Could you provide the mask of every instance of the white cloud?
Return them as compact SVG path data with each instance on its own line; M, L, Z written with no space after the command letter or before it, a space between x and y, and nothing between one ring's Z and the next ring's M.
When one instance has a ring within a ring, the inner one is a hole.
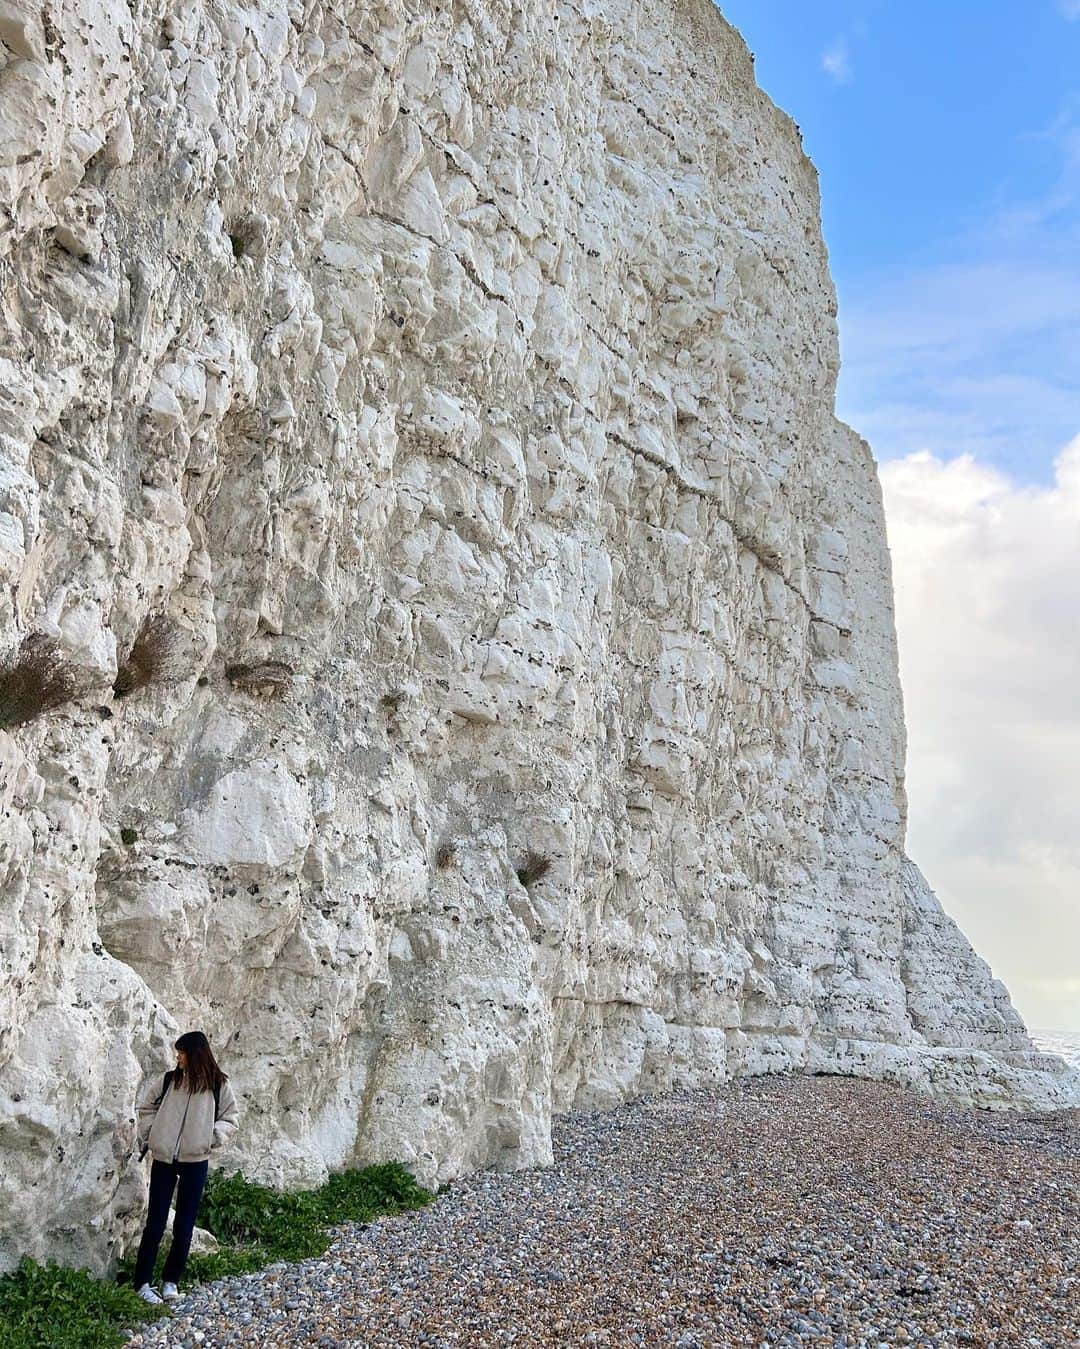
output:
M853 75L849 49L846 39L838 38L822 53L821 62L822 69L838 84L845 84L851 82Z
M1009 986L1030 1025L1080 1030L1080 827L1080 440L1078 435L1056 459L1054 481L1048 486L1023 485L967 454L944 460L922 450L884 464L881 471L895 580L897 622L908 731L909 850L974 944Z

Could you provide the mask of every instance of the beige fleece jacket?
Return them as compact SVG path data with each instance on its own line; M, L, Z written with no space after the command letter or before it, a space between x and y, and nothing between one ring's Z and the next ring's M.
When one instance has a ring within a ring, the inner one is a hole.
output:
M137 1107L139 1144L147 1143L154 1159L163 1162L200 1162L208 1159L211 1153L226 1144L238 1127L237 1103L229 1081L223 1082L220 1091L220 1105L215 1116L214 1092L205 1091L192 1094L185 1087L175 1088L171 1081L159 1106L156 1102L161 1090L163 1074L154 1077L140 1096Z

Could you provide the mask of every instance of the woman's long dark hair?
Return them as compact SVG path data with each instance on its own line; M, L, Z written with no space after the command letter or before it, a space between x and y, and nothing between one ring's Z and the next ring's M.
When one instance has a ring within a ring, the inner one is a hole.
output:
M186 1084L192 1094L204 1091L213 1091L227 1080L227 1076L220 1068L213 1054L207 1036L202 1031L192 1031L179 1036L173 1048L186 1054L187 1070L177 1068L174 1073L174 1085L178 1088Z

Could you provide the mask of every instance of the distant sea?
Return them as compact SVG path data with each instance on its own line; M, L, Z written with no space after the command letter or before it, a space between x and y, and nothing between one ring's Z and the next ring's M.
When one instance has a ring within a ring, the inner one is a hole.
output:
M1080 1032L1067 1032L1043 1030L1031 1030L1030 1034L1037 1048L1043 1051L1058 1054L1074 1067L1080 1070Z

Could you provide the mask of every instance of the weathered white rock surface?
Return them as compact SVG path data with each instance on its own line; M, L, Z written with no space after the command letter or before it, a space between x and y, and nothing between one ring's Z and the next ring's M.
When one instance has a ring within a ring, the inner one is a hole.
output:
M85 691L70 707L0 736L0 1264L26 1252L105 1266L140 1223L143 1178L131 1158L133 1092L180 1028L210 1031L246 1105L233 1162L270 1182L315 1182L329 1169L393 1155L428 1179L547 1160L552 1111L787 1067L890 1077L973 1102L1046 1106L1075 1099L1075 1079L1032 1047L1008 999L905 858L902 717L880 496L870 450L833 416L838 341L814 176L792 124L756 89L749 53L707 0L252 1L0 1L0 303L0 628L9 646L31 630L54 634ZM157 610L181 631L183 678L114 699L116 663ZM226 666L277 661L295 672L279 689L226 677ZM530 850L552 859L547 875L522 886L516 874Z

